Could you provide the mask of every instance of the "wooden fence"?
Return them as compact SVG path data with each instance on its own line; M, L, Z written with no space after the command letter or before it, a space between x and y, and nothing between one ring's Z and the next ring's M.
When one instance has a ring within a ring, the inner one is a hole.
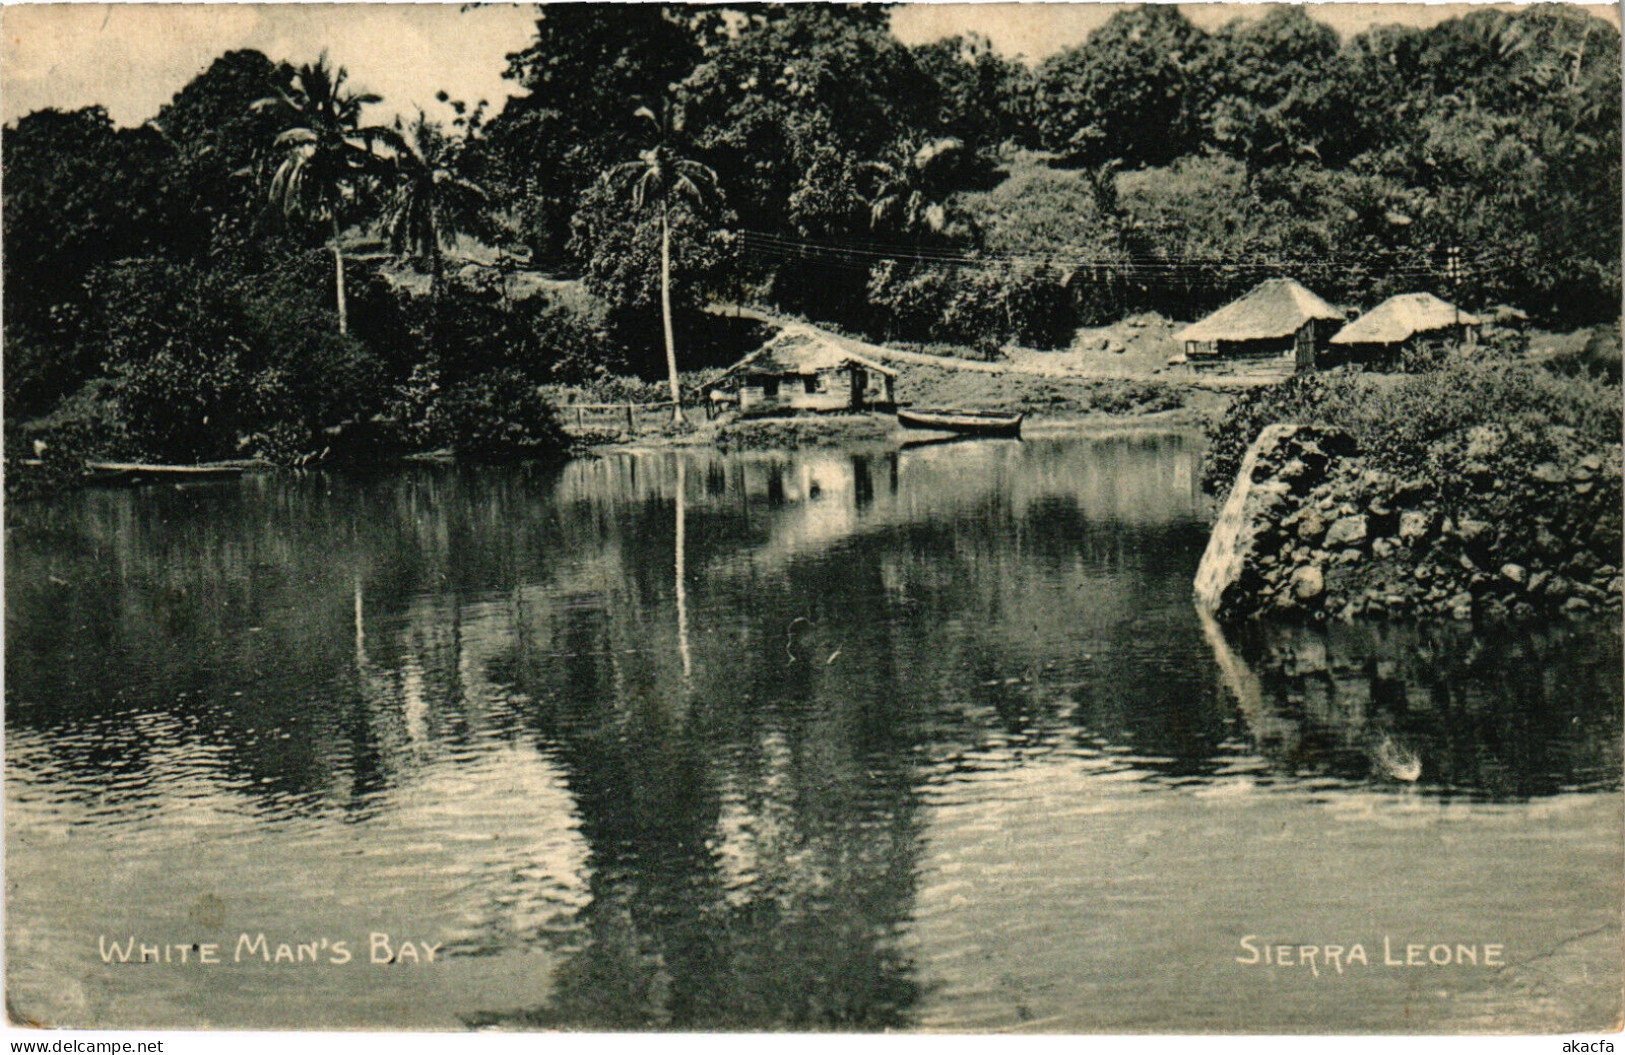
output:
M653 403L581 403L565 404L559 407L562 416L579 428L586 429L591 414L591 424L607 424L604 420L606 415L617 425L623 415L627 432L637 433L637 417L639 413L648 412L671 411L674 402L667 400Z

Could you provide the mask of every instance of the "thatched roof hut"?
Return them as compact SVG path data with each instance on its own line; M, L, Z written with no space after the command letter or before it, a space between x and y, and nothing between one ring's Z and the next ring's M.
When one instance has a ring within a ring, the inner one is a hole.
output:
M1189 343L1247 342L1277 340L1294 336L1308 323L1315 320L1343 320L1343 314L1315 294L1292 279L1278 278L1265 281L1243 296L1176 334L1174 339Z
M1329 340L1331 344L1348 346L1371 345L1399 345L1419 335L1450 331L1458 327L1477 326L1482 321L1479 317L1460 311L1454 306L1429 293L1412 293L1393 296L1347 325Z
M1296 351L1298 370L1314 369L1316 356L1333 324L1345 321L1340 311L1292 279L1276 278L1261 283L1245 295L1174 335L1174 339L1184 342L1187 356L1194 359L1223 356L1273 356Z
M786 327L761 347L745 356L726 371L713 384L740 373L774 376L815 374L826 371L839 369L846 363L856 363L881 375L895 377L896 371L857 354L830 337L806 326L792 325Z
M778 403L803 410L860 409L870 405L895 405L894 385L898 372L850 350L831 337L805 326L791 324L754 352L745 356L703 389L711 394L738 390L740 406ZM844 387L834 383L834 375L844 373L850 376Z

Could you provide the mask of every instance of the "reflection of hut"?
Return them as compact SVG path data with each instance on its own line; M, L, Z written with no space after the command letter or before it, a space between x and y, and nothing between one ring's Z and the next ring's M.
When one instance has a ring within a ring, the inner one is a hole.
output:
M1341 359L1375 365L1391 365L1404 349L1435 343L1455 342L1471 345L1476 335L1475 329L1481 320L1428 293L1410 293L1391 297L1344 327L1330 340Z
M737 402L741 409L764 408L803 409L817 411L878 409L894 409L896 371L848 350L833 339L810 328L792 324L759 349L751 353L702 389L709 403Z
M1313 370L1318 356L1333 328L1332 323L1342 324L1344 315L1312 292L1291 279L1268 279L1240 298L1174 335L1176 340L1184 342L1187 357L1193 364L1223 358L1262 357L1296 353L1298 371Z

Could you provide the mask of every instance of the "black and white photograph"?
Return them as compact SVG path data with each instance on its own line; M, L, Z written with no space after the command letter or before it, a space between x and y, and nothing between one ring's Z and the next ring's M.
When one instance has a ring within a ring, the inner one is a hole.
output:
M1625 1009L1625 632L1622 628L1621 8L1570 4L179 4L7 3L0 11L0 384L4 397L4 987L8 1041L292 1030L320 1051L383 1050L377 1035L600 1034L847 1034L1124 1036L1547 1037L1543 1054L1617 1041Z

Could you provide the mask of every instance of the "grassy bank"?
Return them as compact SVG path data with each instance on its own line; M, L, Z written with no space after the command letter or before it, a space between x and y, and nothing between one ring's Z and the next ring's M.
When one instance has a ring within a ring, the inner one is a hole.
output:
M1202 428L1228 406L1231 396L1173 379L1056 376L1003 363L989 364L950 356L931 363L907 351L886 360L897 371L896 390L902 404L1027 415L1024 430L1028 435L1114 429L1129 424L1166 428ZM669 409L658 406L670 397L664 384L612 378L591 385L547 387L543 394L554 403L566 432L578 442L598 447L713 444L726 449L880 443L898 431L892 414L791 412L743 415L731 409L712 419L699 407L685 408L686 425L673 426ZM717 375L717 370L683 375L684 391L693 391ZM628 415L626 404L642 406ZM879 359L879 349L865 348Z

